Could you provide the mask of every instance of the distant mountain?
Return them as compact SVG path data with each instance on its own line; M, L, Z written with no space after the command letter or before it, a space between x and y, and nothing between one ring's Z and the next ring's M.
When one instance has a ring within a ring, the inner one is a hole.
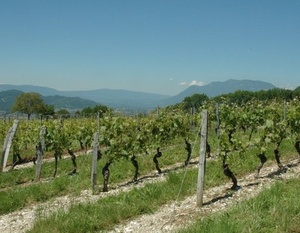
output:
M11 107L15 101L17 96L18 96L24 92L17 90L8 90L6 91L0 91L0 111L9 112L11 108Z
M60 95L60 91L56 90L55 89L41 86L29 85L14 85L4 84L0 84L0 91L14 90L18 90L24 92L32 92L39 93L43 96L49 96L56 95Z
M46 104L55 106L56 109L61 109L76 110L80 110L87 107L94 107L100 104L94 101L84 99L77 97L69 97L54 95L56 96L43 96L43 99Z
M89 100L85 100L81 98L77 97L69 97L54 95L56 96L42 96L43 99L46 104L53 105L56 109L60 109L77 110L82 109L88 107L93 107L97 105L99 105L99 103ZM11 111L11 108L15 101L18 96L25 92L18 90L9 90L5 91L0 91L0 111L9 112ZM31 93L31 90L27 91Z
M47 104L53 105L57 108L76 109L81 109L90 106L94 106L98 104L102 104L114 109L129 110L139 110L143 111L153 109L159 106L165 107L166 106L182 102L185 97L198 93L206 94L209 97L214 97L223 94L231 93L240 90L252 91L267 90L275 88L272 84L260 81L244 80L238 80L230 79L224 82L213 82L203 86L191 86L177 95L173 96L147 93L124 90L118 90L102 89L86 91L59 91L52 88L29 85L14 85L0 84L0 91L16 90L24 92L35 92L41 94Z
M86 91L66 91L62 92L63 95L69 97L74 96L78 96L84 99L88 99L105 105L112 108L117 109L137 110L138 109L143 110L152 109L157 107L158 103L163 100L171 96L166 95L154 94L149 93L123 90L101 89L96 90Z
M229 80L222 82L212 82L206 85L200 86L191 86L182 92L175 96L171 97L164 101L164 105L179 103L183 101L185 97L191 96L196 93L205 94L209 97L213 97L224 94L232 93L238 90L252 91L267 90L271 89L276 88L275 86L269 83L260 81L246 80L239 80L229 79Z
M123 90L118 90L102 89L86 91L60 91L50 88L31 85L16 85L0 84L0 91L5 91L13 89L19 90L23 92L35 92L40 94L45 97L51 96L78 97L82 99L87 100L93 101L99 104L105 105L111 108L117 109L130 110L145 110L152 109L158 106L159 102L171 96L165 95L156 94L148 93L131 91ZM59 103L64 100L59 100L58 102L51 100L48 101L46 97L46 103L56 106L62 107Z

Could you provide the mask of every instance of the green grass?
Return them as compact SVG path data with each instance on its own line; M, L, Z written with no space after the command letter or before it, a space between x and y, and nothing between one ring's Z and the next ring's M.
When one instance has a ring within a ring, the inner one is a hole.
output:
M78 192L74 187L74 180L77 177L68 176L64 176L59 179L55 179L46 183L37 183L27 186L21 188L15 187L11 189L0 192L0 198L1 202L0 209L0 214L4 214L20 209L29 205L34 204L38 202L44 202L52 198L65 194Z
M210 233L221 233L225 232L230 233L244 233L248 232L269 233L300 232L300 204L299 195L300 183L298 179L290 179L292 180L281 181L277 181L270 189L266 189L260 193L257 197L243 202L237 203L235 207L221 213L210 215L200 219L194 224L185 229L180 231L180 233L197 233L201 232Z
M122 193L116 196L111 196L101 199L95 203L74 205L66 212L61 211L43 220L41 219L37 221L34 227L30 232L79 232L97 232L111 229L113 225L141 214L147 214L152 213L162 205L176 199L178 196L178 191L181 185L183 171L179 172L180 173L173 172L168 175L166 181L157 183L147 184L142 188L135 188L128 192ZM182 190L179 194L179 198L194 193L196 188L197 173L195 169L187 171L186 180L183 185ZM51 229L49 229L49 225L52 225Z
M152 213L156 210L163 204L176 200L184 174L185 170L180 170L177 172L172 172L167 175L168 177L166 182L151 184L146 185L144 188L135 189L127 193L123 193L119 195L101 199L95 204L86 204L74 205L67 212L61 211L57 214L45 219L39 219L31 232L38 232L45 231L50 223L54 223L55 227L50 232L97 232L111 229L114 225L122 222L126 220L142 214ZM219 160L207 162L206 167L205 188L220 185L228 179L223 175ZM258 162L256 156L251 156L255 151L250 151L241 157L236 157L232 162L233 168L241 172L240 176L255 170ZM178 198L183 198L188 195L195 194L196 190L197 177L198 169L191 169L186 171L186 178ZM216 228L212 232L235 232L236 227L234 222L228 222L226 218L222 220L223 224L220 229ZM200 232L197 226L195 232ZM269 163L274 162L271 157ZM254 211L261 211L258 207ZM244 212L241 216L241 218L247 213ZM65 220L61 224L61 219ZM85 219L80 222L79 219ZM246 161L243 156L247 157ZM256 221L260 221L259 217ZM239 216L236 220L239 221ZM225 228L229 231L224 231Z

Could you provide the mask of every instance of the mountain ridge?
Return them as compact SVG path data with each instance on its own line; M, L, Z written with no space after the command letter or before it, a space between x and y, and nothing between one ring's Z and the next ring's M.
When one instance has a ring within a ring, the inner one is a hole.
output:
M271 89L276 88L273 84L267 82L255 80L249 80L247 79L243 80L229 79L228 80L223 82L219 81L212 82L208 84L202 86L198 86L194 85L189 87L183 91L176 95L165 100L165 105L177 103L179 103L183 101L185 97L190 96L197 93L205 94L210 98L220 95L225 94L232 93L238 90L253 91L267 90Z
M53 98L53 96L61 96L58 98L64 98L65 105L60 105L60 108L66 108L73 109L84 108L85 104L88 106L94 106L97 104L105 105L113 109L130 110L136 110L147 111L155 108L158 106L164 107L170 105L182 102L185 97L198 93L205 94L211 98L223 94L227 94L239 90L253 91L266 90L277 88L272 84L262 81L229 79L229 80L223 82L219 81L210 83L202 86L191 86L178 94L173 96L126 90L118 89L119 90L105 88L101 89L72 91L59 91L53 88L31 85L20 85L0 84L0 92L11 90L16 90L24 92L35 92L41 94L45 100L48 98L49 102L45 101L48 105L50 103L56 107L61 100ZM80 107L74 105L81 102ZM68 105L68 101L72 102L74 103ZM69 100L65 98L74 98ZM75 100L76 97L80 99Z

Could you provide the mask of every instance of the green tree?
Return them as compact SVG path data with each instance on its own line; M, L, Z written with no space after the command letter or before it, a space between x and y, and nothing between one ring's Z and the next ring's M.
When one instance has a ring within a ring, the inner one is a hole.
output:
M191 96L187 97L183 100L183 109L186 110L190 110L192 108L198 109L199 108L204 104L204 102L209 100L208 96L204 94L200 94L198 93Z
M41 113L44 115L48 116L51 115L53 116L55 113L55 107L52 105L44 104L44 105L43 109Z
M65 109L60 109L62 110L58 110L56 113L56 115L57 115L63 118L70 118L70 112L69 111Z
M11 109L12 112L19 112L27 114L28 119L30 119L30 117L33 113L42 114L45 110L47 106L48 105L45 105L41 95L37 93L31 92L29 93L23 93L17 97Z
M81 116L89 117L90 116L97 116L98 113L104 113L109 112L112 110L110 109L106 106L102 105L98 105L96 106L92 108L93 107L88 107L83 109L80 114L81 114Z

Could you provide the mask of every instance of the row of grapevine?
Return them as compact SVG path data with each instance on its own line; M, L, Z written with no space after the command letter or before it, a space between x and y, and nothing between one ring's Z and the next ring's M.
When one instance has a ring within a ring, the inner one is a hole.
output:
M157 155L161 155L160 148L166 147L169 142L178 136L185 138L188 134L189 128L189 124L187 116L174 112L170 113L161 111L159 116L155 114L144 117L117 116L107 115L102 116L98 121L94 119L79 119L49 120L44 122L34 121L21 121L17 132L14 139L12 155L14 156L12 168L18 164L30 161L35 162L36 157L35 153L39 138L39 132L42 127L46 127L45 140L45 152L52 155L55 159L54 172L53 176L56 176L57 172L58 161L65 152L71 156L73 168L70 174L76 174L77 168L75 152L78 150L86 152L91 146L93 141L93 134L100 130L99 145L99 158L104 154L107 163L102 172L105 173L105 169L109 169L109 165L113 162L125 158L131 158L132 164L137 168L133 179L137 180L138 170L138 166L136 157L157 151ZM156 155L156 165L158 172L161 172L158 163Z
M138 179L139 167L136 157L155 152L153 161L159 174L161 170L157 159L162 156L161 148L169 146L174 139L179 136L186 145L188 155L184 165L188 165L192 152L191 145L188 139L191 134L191 122L196 122L195 126L198 130L199 114L195 114L192 121L191 116L181 111L169 111L165 109L149 115L140 117L104 115L97 119L74 119L39 121L21 121L13 143L14 165L28 161L35 161L35 148L38 142L40 129L46 126L45 143L47 153L53 154L55 160L54 177L57 173L58 160L65 152L71 156L73 168L70 174L77 173L77 168L75 152L89 149L92 145L94 133L98 131L99 159L105 157L107 162L102 174L107 174L110 164L123 158L130 159L135 169L134 180ZM237 151L241 154L250 147L256 147L259 151L258 156L261 163L258 167L258 174L266 160L265 151L270 144L274 144L274 154L279 167L281 167L279 148L283 139L290 139L300 155L300 121L300 108L298 99L285 104L283 109L283 105L275 102L265 103L257 101L250 102L242 106L224 104L207 103L203 108L208 109L210 130L214 129L219 138L216 152L222 159L224 173L232 179L236 188L237 182L226 161L228 156ZM11 122L0 121L1 140L3 140ZM24 150L31 154L33 158L23 158Z
M222 158L224 173L232 179L233 183L233 189L237 188L237 181L226 162L228 156L234 152L242 153L251 147L251 148L255 147L259 151L257 155L260 161L260 163L257 168L257 177L261 169L267 160L266 151L269 146L273 147L273 153L279 169L284 169L284 167L281 163L280 158L280 146L283 140L290 140L300 156L299 144L300 144L299 130L300 122L300 107L298 99L293 101L288 103L266 102L262 102L254 101L242 106L223 104L219 105L219 111L220 125L218 125L220 140L220 154Z

